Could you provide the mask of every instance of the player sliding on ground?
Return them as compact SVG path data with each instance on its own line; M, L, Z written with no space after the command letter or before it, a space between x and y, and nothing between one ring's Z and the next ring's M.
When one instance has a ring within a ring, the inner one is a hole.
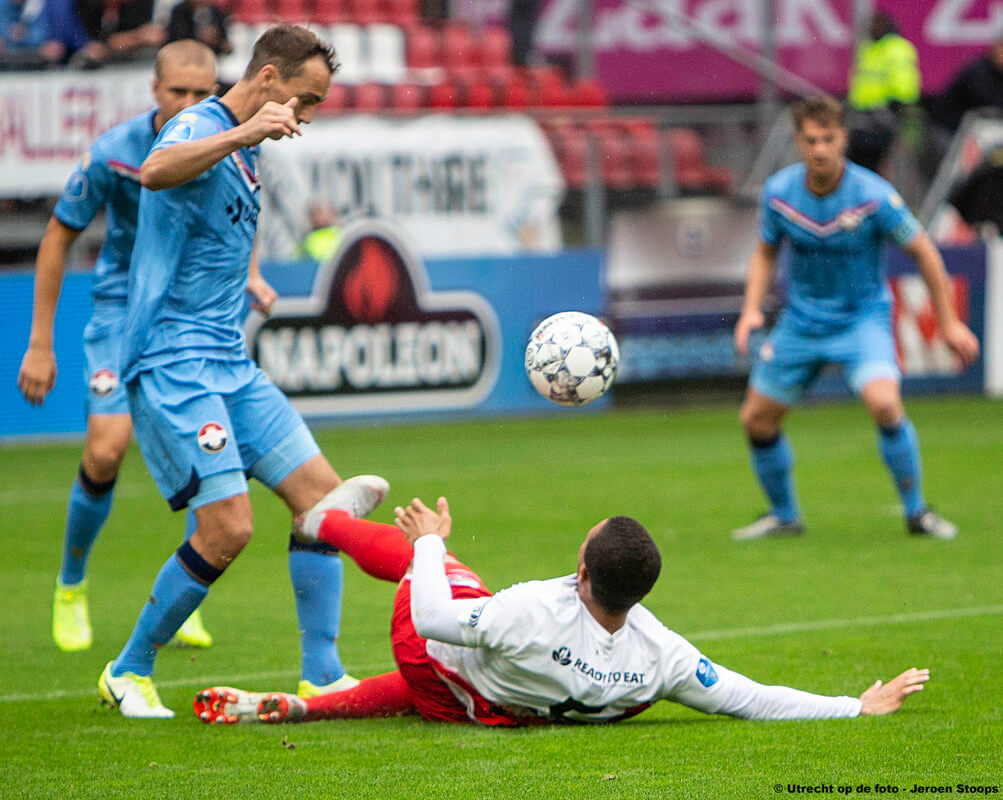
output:
M804 527L792 477L793 451L781 428L782 420L827 363L839 364L851 389L862 399L878 429L878 448L899 493L909 533L953 540L958 527L928 509L922 488L918 436L903 407L891 323L890 293L885 285L882 248L886 238L896 242L916 263L930 293L944 340L965 366L978 358L979 341L957 317L942 257L894 188L879 176L844 159L847 137L844 106L829 97L811 97L794 105L795 139L804 160L771 176L764 185L761 203L759 241L750 261L742 311L734 332L736 350L745 355L750 332L765 324L761 305L771 285L780 245L787 239L791 249L787 281L788 301L754 365L740 418L750 443L752 467L770 504L770 512L732 534L736 541L802 533Z
M444 548L452 526L447 501L441 497L435 512L416 499L406 508L396 508L396 527L357 519L337 509L308 514L297 535L326 542L351 556L364 571L375 577L399 583L393 609L391 632L396 671L366 679L352 689L305 699L286 693L254 693L228 687L208 688L195 695L195 715L207 723L284 722L390 716L414 712L431 721L468 722L507 727L562 722L613 722L636 715L660 699L672 700L707 713L720 713L748 719L816 719L892 713L930 678L928 669L909 669L885 685L878 681L858 698L821 696L782 686L765 686L714 663L638 604L654 585L662 566L659 551L643 525L628 517L611 517L592 527L579 550L577 573L549 580L520 583L492 596L479 577Z

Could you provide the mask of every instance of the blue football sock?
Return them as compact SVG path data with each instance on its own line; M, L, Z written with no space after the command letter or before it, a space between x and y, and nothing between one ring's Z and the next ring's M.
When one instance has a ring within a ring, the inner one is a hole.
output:
M222 573L205 562L186 541L177 551L169 557L157 576L149 599L144 606L131 636L112 666L112 674L117 677L128 671L141 676L152 674L157 651L170 640L184 621L199 605L207 594L210 584Z
M882 458L892 476L907 518L913 517L927 509L922 489L922 473L917 432L911 422L906 416L897 426L879 427L879 447Z
M334 549L322 543L319 547L300 543L290 539L289 568L294 591L301 645L301 677L317 686L323 686L341 678L346 672L340 660L336 642L340 626L343 566L340 557Z
M93 545L111 510L114 480L103 484L96 484L88 479L81 469L81 473L74 481L70 491L67 508L62 564L59 579L63 585L71 585L79 583L85 579L87 562Z
M771 505L771 511L782 523L791 523L800 519L800 512L791 472L794 463L793 452L788 438L781 432L775 439L765 442L751 442L751 457L752 467Z

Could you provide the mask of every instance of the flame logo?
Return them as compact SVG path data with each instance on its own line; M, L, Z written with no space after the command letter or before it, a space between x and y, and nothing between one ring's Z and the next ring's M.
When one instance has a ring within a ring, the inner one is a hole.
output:
M368 323L376 323L385 319L386 312L399 294L399 281L398 272L393 261L384 244L375 238L367 238L362 241L358 261L350 270L345 280L343 292L344 306L355 320Z

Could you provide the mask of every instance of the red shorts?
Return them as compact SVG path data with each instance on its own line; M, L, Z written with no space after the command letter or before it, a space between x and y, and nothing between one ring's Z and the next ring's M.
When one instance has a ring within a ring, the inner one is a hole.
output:
M418 635L413 624L410 605L411 581L406 577L400 584L395 596L391 628L393 655L402 675L412 692L414 704L419 714L427 720L449 722L470 722L475 720L486 725L516 726L525 724L483 698L457 676L440 673L426 651L426 640ZM454 599L470 599L492 595L477 574L463 564L447 562L446 571ZM448 680L459 686L470 702L469 708L458 700L444 680Z

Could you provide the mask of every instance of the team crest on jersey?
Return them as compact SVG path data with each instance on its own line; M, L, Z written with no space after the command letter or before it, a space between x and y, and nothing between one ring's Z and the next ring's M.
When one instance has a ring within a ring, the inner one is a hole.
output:
M118 387L118 377L112 370L106 368L95 371L91 376L88 383L88 387L92 394L102 397L110 394Z
M839 227L846 231L852 231L859 227L865 215L858 209L849 209L840 213L838 220Z
M563 666L567 666L571 664L572 661L571 652L568 647L563 646L554 650L552 654L552 659L556 662Z
M713 664L706 658L701 658L696 669L696 675L697 679L703 686L708 688L714 685L719 679Z
M390 220L365 219L346 227L336 252L319 266L311 297L277 300L268 319L252 316L245 334L251 356L302 413L320 414L393 412L474 407L491 392L498 379L501 359L501 333L498 319L488 300L472 290L432 290L423 262L407 244L406 234Z
M201 449L209 453L218 453L226 446L228 439L225 429L218 422L210 422L203 425L199 430L197 436L197 441Z

